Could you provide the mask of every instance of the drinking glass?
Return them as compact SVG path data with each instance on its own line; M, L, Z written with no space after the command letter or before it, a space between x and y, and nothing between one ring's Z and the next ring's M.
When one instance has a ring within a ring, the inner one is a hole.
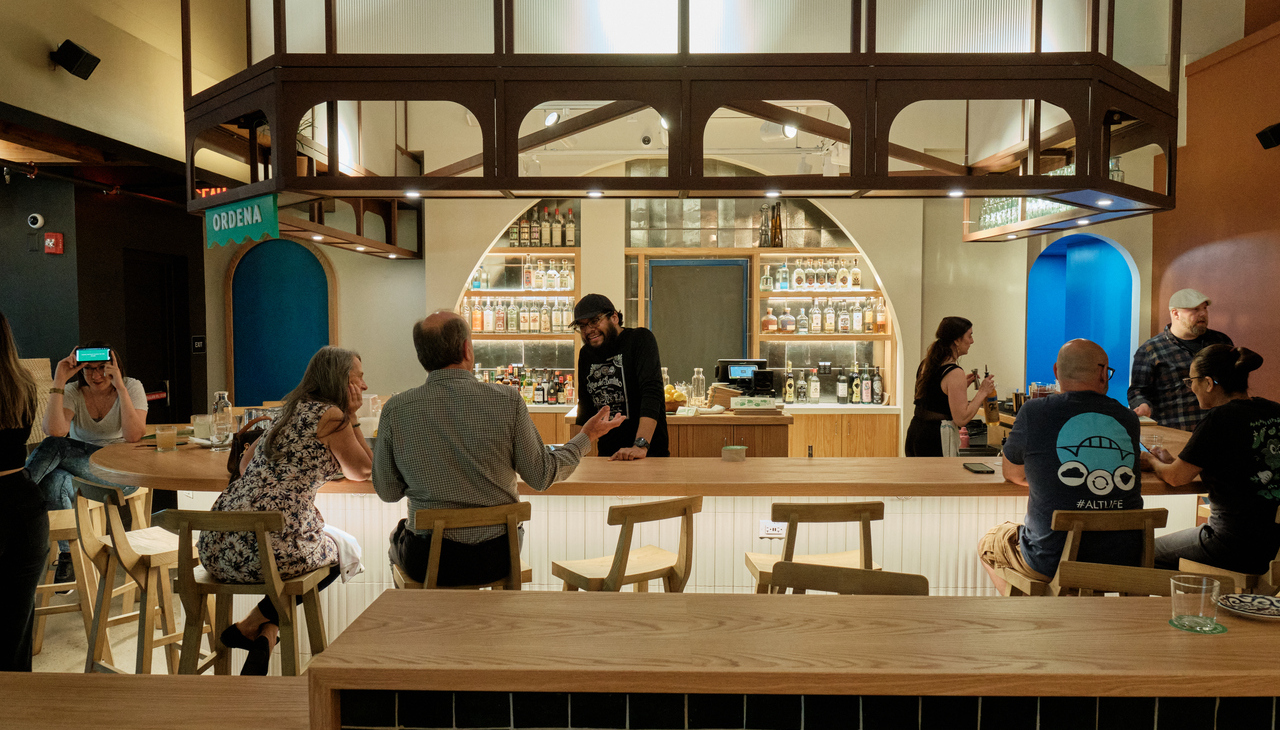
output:
M212 428L212 416L208 414L198 414L192 416L193 437L207 440L211 438Z
M1172 617L1171 621L1176 627L1189 631L1203 633L1213 633L1217 627L1216 621L1217 605L1220 589L1220 581L1209 577L1190 575L1177 575L1171 578Z
M155 435L157 452L171 452L177 450L177 427L174 425L160 425L156 427Z
M229 451L231 446L232 438L235 429L234 422L232 415L229 410L224 413L217 414L213 420L213 430L212 435L213 451Z

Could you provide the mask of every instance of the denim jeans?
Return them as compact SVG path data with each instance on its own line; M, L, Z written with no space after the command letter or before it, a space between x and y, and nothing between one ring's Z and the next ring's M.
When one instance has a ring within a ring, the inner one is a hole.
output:
M90 465L90 455L99 450L100 446L65 437L48 437L28 456L26 467L30 479L38 484L43 494L47 511L74 508L76 492L73 480L74 476L100 483L108 483ZM60 552L67 553L70 545L65 541L59 541ZM112 485L122 487L126 494L136 491L136 487L124 487L120 485Z

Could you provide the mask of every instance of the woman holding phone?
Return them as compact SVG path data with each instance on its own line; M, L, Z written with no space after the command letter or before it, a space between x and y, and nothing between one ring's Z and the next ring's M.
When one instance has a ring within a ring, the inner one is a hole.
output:
M42 426L48 436L28 457L26 467L31 479L41 486L48 510L69 509L74 506L75 488L71 477L76 476L101 482L101 478L90 471L89 456L105 445L122 442L137 442L145 435L148 404L142 384L136 379L126 377L122 357L105 342L95 341L78 347L57 364ZM55 582L68 582L74 578L68 545L61 541ZM128 493L136 488L126 487Z

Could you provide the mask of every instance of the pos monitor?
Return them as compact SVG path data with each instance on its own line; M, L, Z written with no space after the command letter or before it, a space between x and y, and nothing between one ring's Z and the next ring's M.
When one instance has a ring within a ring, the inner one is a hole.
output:
M753 391L753 381L757 370L765 370L767 366L766 360L760 359L719 359L716 370L716 378L718 382L730 383L738 387L745 392Z

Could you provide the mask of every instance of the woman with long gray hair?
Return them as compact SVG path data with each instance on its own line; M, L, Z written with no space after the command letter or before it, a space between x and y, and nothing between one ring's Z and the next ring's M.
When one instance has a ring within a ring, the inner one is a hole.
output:
M284 530L272 535L273 557L282 578L289 579L331 564L331 574L319 584L322 589L338 577L338 549L332 538L324 532L325 523L314 503L318 488L333 479L369 480L372 470L372 454L359 427L356 411L362 405L362 392L366 389L360 356L352 351L330 346L322 348L313 356L299 385L286 397L281 415L261 439L245 451L240 464L243 476L222 493L211 509L226 511L281 511L284 516ZM252 533L204 533L198 543L201 564L220 582L254 583L262 580L256 540ZM264 674L278 634L278 615L270 600L264 598L249 615L222 633L223 645L250 650L241 674Z

